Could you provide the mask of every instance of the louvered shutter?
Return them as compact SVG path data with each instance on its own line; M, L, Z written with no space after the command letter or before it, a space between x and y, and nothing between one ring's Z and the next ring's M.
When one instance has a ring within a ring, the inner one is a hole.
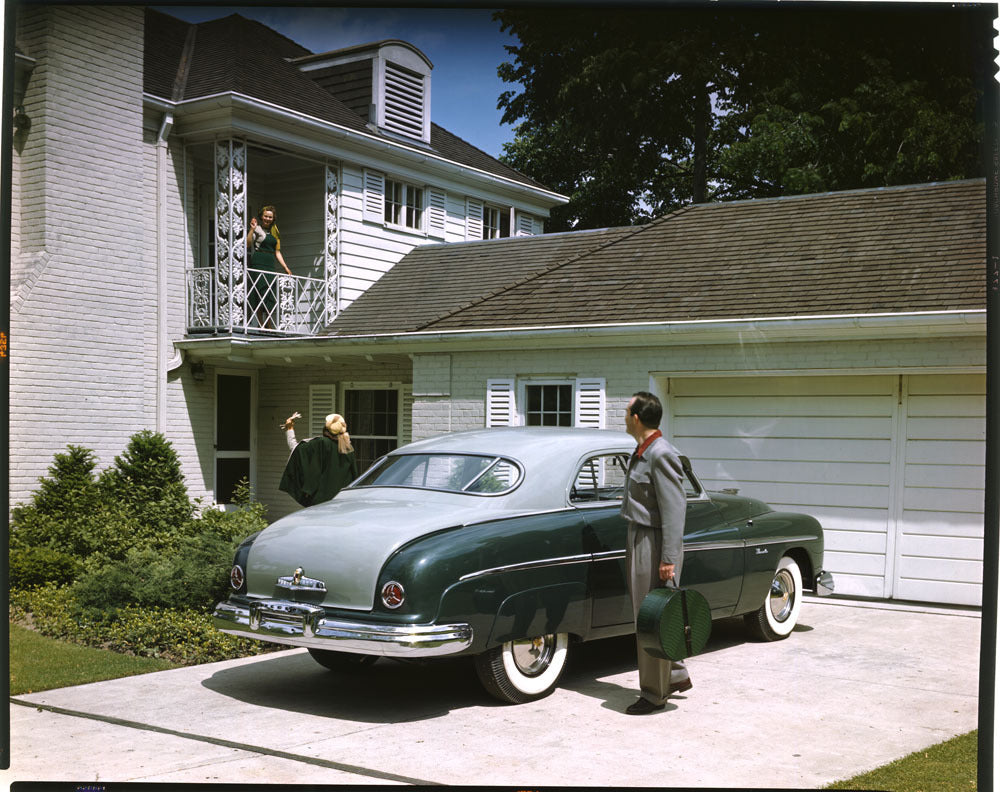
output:
M575 394L574 425L580 427L603 429L605 425L605 378L581 378L576 380Z
M398 444L401 446L412 442L412 423L413 393L412 385L404 385L400 390L400 408L399 417Z
M381 172L364 170L363 220L380 223L384 222L384 207L385 177Z
M429 187L425 191L427 198L427 232L429 236L442 239L446 237L446 228L447 216L446 203L447 197L444 191Z
M487 380L486 395L486 427L505 426L513 426L517 424L515 408L514 379L493 379Z
M466 199L466 240L481 240L483 233L483 202L471 199Z
M315 437L322 434L325 424L325 416L336 411L336 384L326 384L324 385L310 385L309 392L309 437ZM309 439L300 435L297 439L302 440Z
M517 213L517 223L516 236L525 236L534 235L534 218L530 215L522 213Z

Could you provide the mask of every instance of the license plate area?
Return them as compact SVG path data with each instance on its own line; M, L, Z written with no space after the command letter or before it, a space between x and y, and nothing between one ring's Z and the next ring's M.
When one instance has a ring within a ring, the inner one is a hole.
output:
M314 637L319 623L325 614L324 608L302 603L277 600L251 602L249 610L249 625L252 630L289 635L302 635L306 637Z

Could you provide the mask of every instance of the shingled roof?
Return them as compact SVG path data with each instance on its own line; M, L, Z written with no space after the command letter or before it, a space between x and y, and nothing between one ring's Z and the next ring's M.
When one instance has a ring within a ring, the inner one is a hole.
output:
M144 92L175 102L231 92L241 94L366 134L399 142L368 127L366 121L288 60L314 54L263 24L236 14L201 23L189 23L152 9L146 9L144 60ZM429 150L448 160L536 188L548 189L432 122Z
M598 232L593 237L578 233L416 248L337 319L331 329L338 332L396 332L752 318L812 316L981 309L985 307L985 181L973 180L723 203L693 205L641 227ZM569 240L583 236L583 246L574 248Z
M566 263L637 230L627 227L622 228L420 246L408 254L339 316L328 330L331 335L413 331L474 305L488 295L498 294L551 268Z

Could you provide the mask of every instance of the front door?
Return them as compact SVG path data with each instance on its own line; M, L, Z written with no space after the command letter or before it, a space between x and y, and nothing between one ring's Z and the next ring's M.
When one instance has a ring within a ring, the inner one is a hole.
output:
M248 375L225 374L219 373L216 380L215 498L217 503L227 505L233 503L233 495L237 484L243 479L252 482L251 469L251 453L252 377Z

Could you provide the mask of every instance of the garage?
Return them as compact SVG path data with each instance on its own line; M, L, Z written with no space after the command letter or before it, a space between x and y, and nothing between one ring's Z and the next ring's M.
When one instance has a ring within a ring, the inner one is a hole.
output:
M835 575L838 594L981 606L985 451L985 375L980 373L917 374L673 377L660 379L661 393L667 394L666 429L669 438L692 459L708 489L736 489L766 501L779 510L803 511L818 517L827 531L827 566Z

